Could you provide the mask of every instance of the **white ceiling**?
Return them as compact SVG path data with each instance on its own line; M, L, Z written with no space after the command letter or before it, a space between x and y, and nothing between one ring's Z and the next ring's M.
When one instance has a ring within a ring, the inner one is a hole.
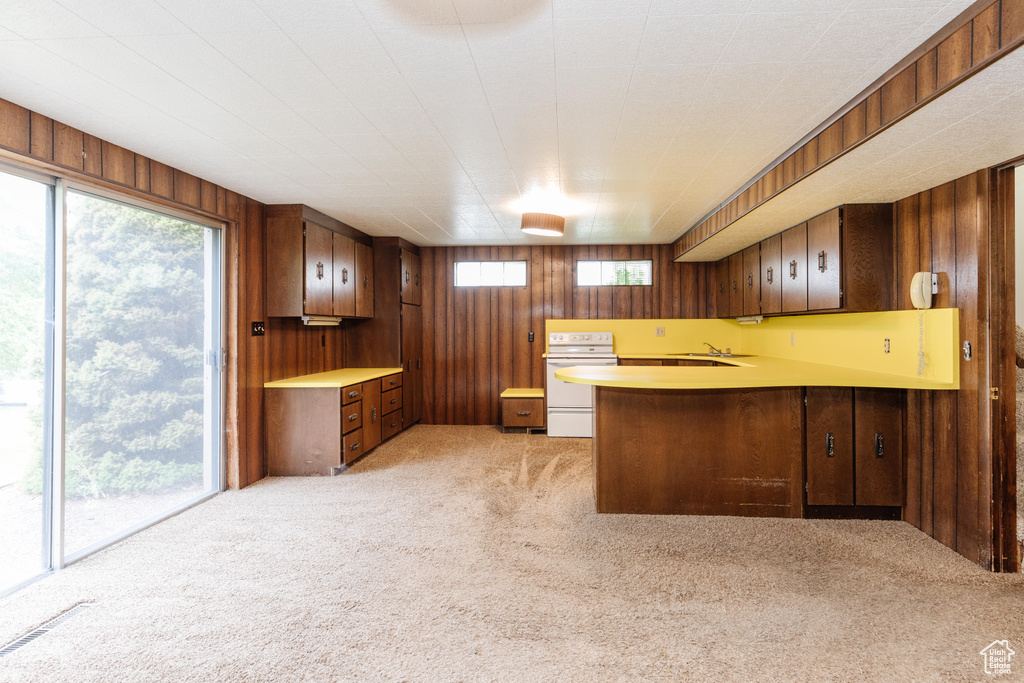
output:
M519 213L537 207L537 190L559 189L566 199L566 243L669 242L679 236L772 160L972 3L942 0L0 0L0 96L266 203L305 203L371 234L403 236L420 245L553 242L519 232Z
M686 253L680 261L714 261L726 256L843 203L893 202L979 170L992 167L1024 155L1024 50L1018 49L828 165L777 195Z

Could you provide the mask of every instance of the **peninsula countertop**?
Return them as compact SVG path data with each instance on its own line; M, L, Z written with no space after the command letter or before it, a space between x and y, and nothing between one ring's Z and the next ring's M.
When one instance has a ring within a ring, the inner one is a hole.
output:
M300 376L268 382L264 384L264 388L337 388L357 384L382 377L403 372L401 367L393 368L349 368Z
M636 366L582 366L565 368L555 371L555 377L568 382L600 386L645 389L713 389L769 387L817 386L865 387L946 390L959 389L959 378L949 382L926 378L920 378L765 356L732 357L710 356L675 356L691 360L715 361L718 365L713 367L673 366L660 367ZM630 354L632 358L643 357L639 354ZM648 357L666 357L662 354Z

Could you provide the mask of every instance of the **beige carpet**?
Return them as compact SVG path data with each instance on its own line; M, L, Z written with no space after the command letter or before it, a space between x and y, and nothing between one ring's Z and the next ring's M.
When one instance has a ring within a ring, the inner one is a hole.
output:
M268 480L243 491L227 493L0 602L0 644L82 600L95 605L0 662L0 681L367 681L564 681L797 681L984 680L980 650L996 639L1008 639L1019 654L1014 673L1024 672L1024 582L1020 575L990 575L904 523L595 515L592 511L589 441L500 434L491 427L416 427L388 443L353 469L337 478Z

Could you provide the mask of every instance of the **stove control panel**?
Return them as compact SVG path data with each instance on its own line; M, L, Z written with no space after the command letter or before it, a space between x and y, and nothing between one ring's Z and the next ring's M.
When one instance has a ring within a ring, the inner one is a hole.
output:
M548 341L550 346L577 346L581 345L604 346L611 346L613 343L613 335L609 332L587 332L585 333L549 333Z

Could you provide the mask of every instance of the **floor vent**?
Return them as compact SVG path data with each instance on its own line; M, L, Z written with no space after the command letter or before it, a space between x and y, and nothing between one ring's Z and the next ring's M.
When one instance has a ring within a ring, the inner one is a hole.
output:
M57 626L90 607L92 603L80 603L37 628L4 646L0 651L0 659L1 659L46 634Z

